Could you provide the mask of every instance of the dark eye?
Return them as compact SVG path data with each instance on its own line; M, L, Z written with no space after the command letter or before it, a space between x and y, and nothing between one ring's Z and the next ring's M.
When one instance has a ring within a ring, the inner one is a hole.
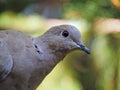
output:
M62 32L62 36L67 37L69 34L69 32L65 30L65 31Z

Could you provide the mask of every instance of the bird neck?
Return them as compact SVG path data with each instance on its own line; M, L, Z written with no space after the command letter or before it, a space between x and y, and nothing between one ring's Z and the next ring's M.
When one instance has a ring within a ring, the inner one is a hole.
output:
M39 51L41 59L45 61L46 60L52 61L53 62L54 60L54 63L58 63L59 61L63 60L67 53L68 52L63 51L65 52L61 51L58 50L54 48L56 47L54 47L50 46L50 44L49 40L44 37L40 37L36 38L33 42L35 46L36 45Z
M43 80L52 70L56 65L58 63L66 56L63 54L58 52L54 52L48 49L49 48L46 43L47 42L43 42L45 41L40 39L42 38L38 38L33 41L34 45L37 45L37 47L39 50L40 57L40 61L38 60L34 61L36 62L34 65L35 67L32 73L31 77L29 81L30 85L28 85L32 87L33 85L33 88L36 88Z
M48 46L48 41L43 37L38 37L40 38L36 38L33 42L36 46L37 45L38 50L39 48L40 61L40 65L37 66L40 66L41 69L41 63L43 67L44 64L44 69L47 74L55 67L57 63L58 63L62 60L63 60L66 54L67 53L63 53L58 51L58 52L54 50L50 49L49 44Z

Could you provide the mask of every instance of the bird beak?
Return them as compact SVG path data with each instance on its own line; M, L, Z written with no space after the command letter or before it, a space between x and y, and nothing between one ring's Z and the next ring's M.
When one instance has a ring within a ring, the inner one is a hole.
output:
M79 48L88 54L90 54L90 50L82 43L81 42L77 42L78 48Z

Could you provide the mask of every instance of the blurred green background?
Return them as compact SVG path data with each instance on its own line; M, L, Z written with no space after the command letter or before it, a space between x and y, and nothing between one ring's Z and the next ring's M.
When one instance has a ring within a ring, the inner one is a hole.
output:
M33 36L34 37L36 37L42 34L48 29L53 26L63 24L70 24L75 26L79 29L82 34L82 38L84 43L89 47L91 51L91 55L87 55L83 52L79 51L75 51L66 56L64 60L59 63L54 69L44 80L37 90L92 90L120 90L120 18L120 1L118 0L0 0L0 28L1 30L10 29L19 30Z

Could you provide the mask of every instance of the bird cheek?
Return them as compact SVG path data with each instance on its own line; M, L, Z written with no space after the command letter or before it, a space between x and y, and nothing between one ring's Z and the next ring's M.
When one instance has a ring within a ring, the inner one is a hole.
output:
M68 45L68 50L71 51L76 50L74 49L79 49L78 45L74 43L73 45L73 43L70 45Z

